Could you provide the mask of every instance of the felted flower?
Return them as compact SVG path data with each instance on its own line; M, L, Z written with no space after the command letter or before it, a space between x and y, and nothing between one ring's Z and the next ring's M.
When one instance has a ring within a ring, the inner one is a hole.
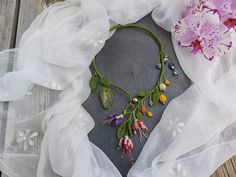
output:
M165 85L168 86L170 85L170 81L166 79L167 80L164 80Z
M227 34L227 27L220 22L218 15L214 13L209 11L210 12L197 12L194 14L186 16L177 23L174 28L174 37L178 42L180 46L190 48L192 53L196 54L196 53L202 52L206 59L211 60L216 56L221 56L227 52L232 47L232 43L229 32Z
M103 120L103 124L109 124L111 126L115 126L119 125L124 121L124 117L123 114L122 114L112 113L114 114L110 114L108 118L104 121Z
M164 105L166 103L167 99L166 95L162 94L160 94L159 99L160 102Z
M165 91L166 89L166 84L162 83L159 85L159 87L161 91Z
M147 109L143 104L140 109L140 110L144 115L147 111Z
M148 117L151 118L153 117L153 113L149 111L147 114Z
M124 158L124 154L127 153L128 159L131 160L129 161L133 163L132 153L133 149L133 144L131 140L127 134L125 137L120 139L118 146L118 148L116 149L120 150L121 148L122 152L122 156L120 157Z
M138 119L140 120L135 120L132 126L133 133L136 135L138 132L140 135L140 142L142 137L143 136L147 138L146 134L144 133L148 132L148 128L147 127L142 120Z
M19 144L23 144L23 148L25 151L28 150L29 145L30 146L34 146L34 137L35 139L38 135L38 132L32 132L31 129L26 129L26 131L25 132L19 131L17 132L17 136L18 136L16 140L17 143Z

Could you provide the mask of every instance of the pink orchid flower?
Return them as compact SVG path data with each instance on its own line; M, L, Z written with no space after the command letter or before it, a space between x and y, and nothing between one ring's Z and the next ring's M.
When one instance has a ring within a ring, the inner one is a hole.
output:
M204 4L210 9L214 9L215 12L216 10L218 14L222 23L229 29L227 30L234 29L236 30L236 1L234 0L209 0Z
M192 15L198 12L199 11L203 11L205 9L205 5L204 4L206 0L191 0L189 4L185 9L181 15L182 18L184 18L190 15Z
M192 11L192 14L190 14L181 19L175 26L173 30L175 39L178 41L179 45L183 47L187 47L191 49L192 53L196 54L200 52L204 55L206 59L211 60L216 56L220 56L227 53L227 51L232 47L232 43L229 32L227 33L228 30L226 26L220 22L219 15L212 10L209 10L205 5L203 0L200 5L198 4L191 7L197 8L196 12Z

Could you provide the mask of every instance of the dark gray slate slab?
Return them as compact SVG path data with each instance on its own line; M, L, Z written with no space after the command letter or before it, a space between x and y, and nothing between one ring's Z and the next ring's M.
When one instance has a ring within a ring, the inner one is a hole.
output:
M134 95L138 92L143 90L147 90L153 87L159 75L159 71L155 68L156 60L159 55L159 49L156 45L151 37L138 30L128 29L122 29L124 30L117 31L106 43L104 47L98 55L97 58L97 63L98 67L106 77L110 79L115 83L126 89ZM98 93L92 94L84 104L85 109L89 112L94 119L96 124L94 129L90 132L89 136L90 140L106 153L106 154L112 161L124 177L125 177L131 165L126 159L121 159L121 152L116 149L117 145L116 128L112 128L101 123L110 113L123 111L123 110L127 103L127 97L116 90L114 90L115 96L114 102L112 108L106 112L101 107ZM190 82L181 69L177 61L172 44L170 34L161 28L155 25L149 14L137 23L147 27L157 34L163 42L165 47L166 52L171 58L176 65L179 71L179 76L175 78L167 68L166 71L166 77L171 81L171 85L166 92L170 101L185 91L189 87ZM156 126L160 120L161 116L167 105L163 106L159 104L155 108L150 110L154 113L154 119L146 119L146 123L151 131ZM137 136L133 141L135 146L133 156L136 160L146 141L144 138L140 144Z

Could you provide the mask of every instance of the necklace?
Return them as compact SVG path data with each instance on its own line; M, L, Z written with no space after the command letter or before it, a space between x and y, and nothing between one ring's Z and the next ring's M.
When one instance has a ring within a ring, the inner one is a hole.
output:
M133 98L130 93L123 88L117 85L106 78L99 70L96 64L96 57L93 59L92 64L94 71L89 83L92 93L94 93L99 89L100 98L102 106L105 110L109 109L112 105L113 99L113 89L117 89L123 93L128 97L128 102L124 110L120 113L114 113L108 116L108 118L102 123L112 126L117 127L118 148L122 150L122 158L124 157L124 153L126 152L129 160L133 163L132 152L134 147L132 142L131 137L137 134L141 135L140 136L140 142L142 137L143 136L147 138L146 132L147 134L148 129L144 122L143 118L146 117L153 118L153 113L148 110L147 105L151 107L157 106L158 102L164 105L167 101L167 97L164 93L165 89L170 85L170 81L164 78L165 63L168 63L168 67L172 72L173 76L177 76L178 74L174 64L165 53L163 45L161 41L156 34L151 31L145 27L133 24L129 24L125 25L117 25L110 28L110 32L114 30L118 30L127 28L140 30L152 37L155 42L158 46L160 50L160 53L156 67L156 68L160 70L160 74L154 87L147 91L142 91L138 93Z

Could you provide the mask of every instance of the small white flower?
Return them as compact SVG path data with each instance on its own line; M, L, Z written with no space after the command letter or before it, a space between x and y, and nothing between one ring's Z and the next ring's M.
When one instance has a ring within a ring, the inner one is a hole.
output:
M183 167L182 165L177 163L178 164L175 164L172 170L171 177L187 177L187 172Z
M26 131L25 132L19 131L17 133L17 137L16 141L18 144L22 144L23 145L23 149L26 151L28 148L28 146L34 146L34 137L35 139L38 135L38 132L32 132L31 129L26 129Z
M175 137L180 133L182 132L182 130L184 127L185 126L183 122L179 122L179 118L177 117L175 117L174 120L170 120L168 124L167 129L168 131L172 131L172 136Z
M87 41L86 45L87 43L88 46L92 46L97 47L103 44L104 44L105 41L102 39L100 38L103 38L102 33L97 33L97 34L89 38L85 38L83 39Z

